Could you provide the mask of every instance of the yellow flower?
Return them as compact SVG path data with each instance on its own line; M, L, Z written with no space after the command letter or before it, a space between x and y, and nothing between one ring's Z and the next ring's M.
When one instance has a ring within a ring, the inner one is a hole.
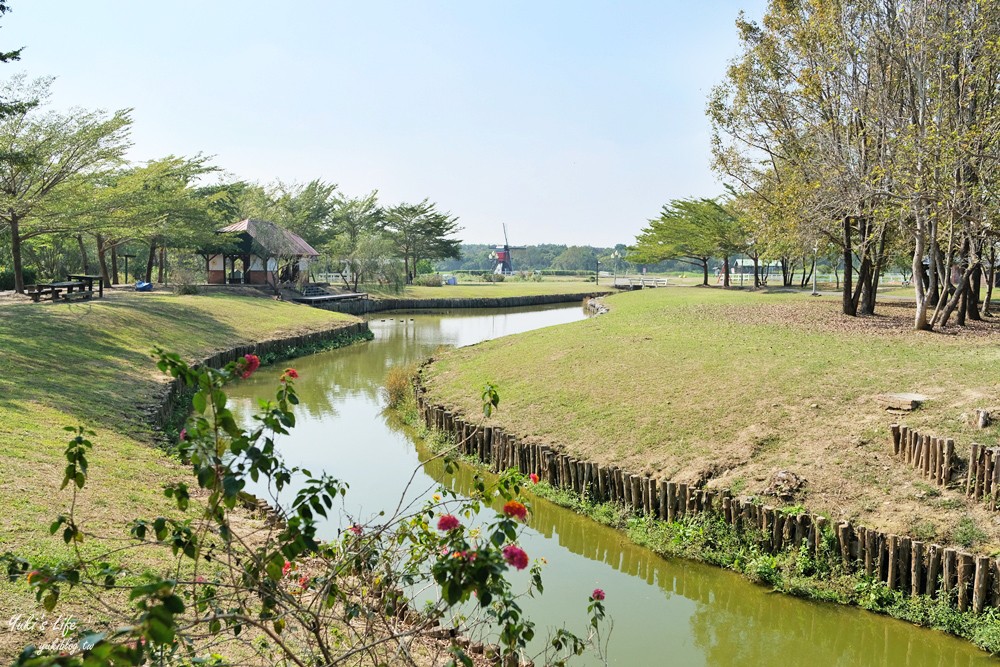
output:
M442 497L440 493L434 493L432 497L435 502L437 502L441 501Z

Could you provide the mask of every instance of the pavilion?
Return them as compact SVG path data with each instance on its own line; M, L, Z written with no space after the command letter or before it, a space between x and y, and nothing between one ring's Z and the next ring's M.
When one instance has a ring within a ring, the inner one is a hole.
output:
M302 271L308 271L309 261L319 256L318 252L302 238L270 221L249 218L217 230L217 234L231 235L232 242L221 244L215 249L203 250L201 254L206 260L207 280L208 284L244 284L276 286L280 282L294 282Z

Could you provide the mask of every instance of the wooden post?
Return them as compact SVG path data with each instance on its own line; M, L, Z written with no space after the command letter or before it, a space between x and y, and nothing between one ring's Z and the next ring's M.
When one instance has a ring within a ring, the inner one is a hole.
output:
M924 591L926 594L933 598L937 597L939 586L939 579L941 572L941 547L936 544L932 544L927 548L928 558L927 576Z
M728 496L723 498L722 503L723 516L726 523L731 525L733 523L732 518L732 499Z
M641 511L643 507L642 483L643 479L637 475L631 477L632 497L632 502L633 508L637 511Z
M969 496L974 496L977 463L980 445L972 442L966 485L966 494Z
M954 455L954 448L955 444L953 439L947 439L945 442L945 459L943 467L943 486L950 482L953 469Z
M918 541L912 541L911 546L911 578L910 589L911 595L915 597L924 592L923 542Z
M898 555L899 537L894 534L889 534L887 540L888 551L887 556L888 567L886 583L890 590L897 590L899 574L898 569Z
M974 559L972 555L966 552L962 552L958 554L958 583L957 581L958 593L957 598L959 610L965 612L969 607L969 594L974 573Z
M911 550L911 539L905 536L901 536L898 541L899 555L900 590L905 593L909 592L911 581L911 567L912 563Z
M678 511L678 517L682 517L686 515L687 511L688 487L687 485L682 483L678 485L677 489L678 495L677 503Z
M667 522L674 522L677 517L677 484L673 482L667 482Z
M992 562L990 558L986 556L980 556L975 559L975 569L973 591L973 612L977 614L982 613L986 601L989 588L989 583L992 566Z
M865 531L864 567L864 572L866 577L872 577L875 572L875 567L877 560L877 552L878 548L877 544L876 531L869 529Z
M669 485L666 480L660 480L659 485L659 502L658 515L661 520L668 520L669 504L668 489Z
M893 449L893 454L897 456L899 452L900 440L900 426L898 423L890 425L891 433L891 438Z
M838 538L840 549L842 563L846 568L850 569L851 562L850 545L853 531L849 522L843 521L838 526Z
M814 531L814 539L813 554L820 554L825 539L824 532L827 521L825 517L818 515L814 515L813 519Z
M941 589L944 594L950 596L955 588L957 557L957 552L952 548L945 548L942 553L942 584Z

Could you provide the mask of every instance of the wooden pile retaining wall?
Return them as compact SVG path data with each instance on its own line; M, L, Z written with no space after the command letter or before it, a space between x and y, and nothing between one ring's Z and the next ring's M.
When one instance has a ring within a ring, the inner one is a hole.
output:
M310 305L318 308L356 315L393 310L407 311L412 310L429 310L483 308L507 308L564 303L581 302L586 298L605 295L609 292L596 290L591 293L560 294L483 298L403 299L405 298L361 299L353 301L341 301L319 302Z
M291 348L311 346L340 338L351 339L366 335L370 332L367 322L358 322L336 328L304 334L248 343L209 356L196 364L218 369L248 354L262 356L272 353L283 353ZM184 386L182 380L174 379L167 385L162 399L151 412L150 419L154 426L161 428L170 422L184 396Z
M893 454L922 473L924 477L943 487L956 482L961 486L963 479L955 479L958 466L954 440L925 435L900 424L891 424ZM976 500L986 499L988 507L995 511L1000 509L1000 447L989 447L973 442L970 448L969 462L964 482L965 494Z
M497 426L481 427L442 406L429 404L418 378L415 388L419 413L426 426L453 435L460 453L476 458L495 473L512 468L526 475L534 474L554 487L569 489L595 502L618 502L640 514L651 515L665 521L678 521L689 515L714 513L737 532L755 538L764 550L774 554L790 547L800 548L804 544L811 556L825 558L847 570L884 582L888 588L913 596L927 594L933 598L944 597L961 611L981 612L985 607L1000 607L1000 560L928 543L909 537L885 533L844 521L829 525L827 518L809 513L794 514L744 498L732 497L727 490L714 490L633 473L616 466L604 466L572 457L552 447L526 443ZM953 458L946 456L938 461L951 462ZM951 471L950 465L938 470Z
M973 442L971 448L968 471L966 479L966 495L978 500L986 498L990 509L997 510L1000 505L998 497L1000 493L1000 448L984 446Z
M891 424L891 431L893 454L905 463L922 472L924 477L941 486L947 485L951 480L955 467L955 442L951 439L940 438L920 433L906 426Z

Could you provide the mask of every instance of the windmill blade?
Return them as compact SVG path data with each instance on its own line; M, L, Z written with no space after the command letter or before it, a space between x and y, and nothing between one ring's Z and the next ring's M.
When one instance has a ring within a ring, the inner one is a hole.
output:
M505 243L505 246L509 246L508 236L507 235L506 224L502 223L503 230Z

